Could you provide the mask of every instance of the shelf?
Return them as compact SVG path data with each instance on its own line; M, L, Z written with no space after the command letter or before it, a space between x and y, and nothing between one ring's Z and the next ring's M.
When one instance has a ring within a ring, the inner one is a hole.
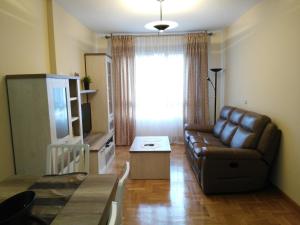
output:
M97 90L82 90L81 89L80 94L92 94L97 92Z
M96 133L92 133L88 135L88 136L84 138L84 143L90 145L90 151L99 151L105 144L113 135L113 133L112 132L108 133L104 133L98 132Z
M80 117L72 117L71 122L77 121L79 118Z
M75 101L79 99L76 97L70 97L70 101Z

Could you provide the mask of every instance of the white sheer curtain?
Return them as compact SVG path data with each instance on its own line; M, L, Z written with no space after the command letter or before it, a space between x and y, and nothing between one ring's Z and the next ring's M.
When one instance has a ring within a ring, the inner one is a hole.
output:
M183 36L151 36L147 37L137 37L135 41L135 69L136 79L135 83L136 93L136 135L142 136L147 135L158 135L169 136L171 142L181 142L183 134L183 105L184 69L184 58L185 40Z

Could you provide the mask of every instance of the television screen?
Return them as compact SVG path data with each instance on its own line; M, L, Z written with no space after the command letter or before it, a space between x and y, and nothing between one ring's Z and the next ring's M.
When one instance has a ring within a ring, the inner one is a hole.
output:
M85 137L90 133L92 128L91 117L91 110L90 103L84 103L81 105L82 111L82 120L83 132L83 136Z
M64 88L53 88L53 92L54 110L54 114L56 130L56 135L58 139L66 137L69 133L68 111L67 104L67 100L66 89Z

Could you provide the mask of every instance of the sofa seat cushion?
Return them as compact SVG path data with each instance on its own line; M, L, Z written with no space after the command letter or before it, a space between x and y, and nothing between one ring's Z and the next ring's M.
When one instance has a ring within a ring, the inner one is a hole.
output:
M189 146L194 146L196 144L201 147L204 146L210 145L219 146L224 146L221 141L217 138L211 133L207 133L199 132L198 131L197 136L190 136L189 144L190 143L191 145Z
M224 147L225 145L221 142L219 138L217 138L212 134L205 134L207 135L203 135L203 139L206 146L219 146Z
M198 157L199 157L203 156L201 154L202 149L206 147L212 147L227 148L222 142L213 136L211 137L208 136L203 139L205 139L204 141L206 142L202 143L195 143L193 146L193 154Z

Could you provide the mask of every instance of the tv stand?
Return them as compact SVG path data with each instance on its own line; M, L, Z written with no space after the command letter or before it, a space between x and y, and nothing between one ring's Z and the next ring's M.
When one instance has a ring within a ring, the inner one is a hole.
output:
M90 134L84 138L84 142L85 144L89 144L90 148L90 174L98 174L105 173L105 172L107 168L110 164L115 154L114 134L113 131L109 133L103 133L99 132Z

